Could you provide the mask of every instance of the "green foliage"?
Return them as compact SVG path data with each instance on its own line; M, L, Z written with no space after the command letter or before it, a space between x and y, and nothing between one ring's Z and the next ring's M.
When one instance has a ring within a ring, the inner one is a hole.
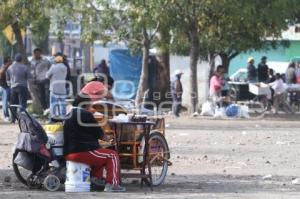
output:
M295 20L300 4L299 0L292 0L288 1L282 0L253 0L249 1L233 0L226 0L210 1L212 0L187 1L173 0L170 5L174 4L172 8L178 11L171 17L180 19L181 23L179 23L173 28L174 32L173 46L173 52L186 54L188 49L188 40L183 37L183 33L188 34L189 24L191 24L192 20L196 20L198 25L197 30L199 34L201 58L203 58L212 53L215 54L224 53L229 56L244 52L250 49L254 50L271 48L276 47L277 42L266 42L266 38L273 40L280 38L282 30L285 30L291 22ZM171 11L170 13L175 13Z

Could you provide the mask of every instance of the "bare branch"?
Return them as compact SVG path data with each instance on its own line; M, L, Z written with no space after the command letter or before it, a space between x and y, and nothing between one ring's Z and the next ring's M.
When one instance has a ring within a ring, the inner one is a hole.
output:
M152 41L157 33L160 27L160 21L159 21L156 26L156 28L155 28L153 33L152 34L151 36L150 34L150 41Z

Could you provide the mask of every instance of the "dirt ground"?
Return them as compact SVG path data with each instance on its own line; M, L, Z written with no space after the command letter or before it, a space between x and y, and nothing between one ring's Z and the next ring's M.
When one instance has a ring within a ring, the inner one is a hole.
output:
M178 119L168 118L166 123L167 129L166 135L171 151L171 160L173 164L169 169L167 178L164 184L152 191L147 187L142 187L129 181L123 185L128 188L126 193L116 194L109 194L101 192L68 194L62 191L53 193L42 190L38 191L29 190L16 180L11 167L12 148L18 133L17 125L0 124L0 199L31 198L58 199L65 198L84 198L88 199L93 198L206 198L271 198L300 198L300 186L291 182L300 176L300 162L299 158L300 138L300 116L278 116L274 117L266 117L257 119L222 120L203 118L182 118ZM6 176L11 176L11 182L4 182Z

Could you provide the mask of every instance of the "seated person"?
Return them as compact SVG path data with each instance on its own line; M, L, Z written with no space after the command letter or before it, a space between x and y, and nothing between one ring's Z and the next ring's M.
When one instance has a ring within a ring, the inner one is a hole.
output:
M97 101L106 98L108 94L108 90L103 83L102 83L98 81L90 81L92 82L88 82L82 89L81 88L80 95L85 95L89 96L92 101Z
M111 76L107 76L107 78L105 78L102 76L99 77L96 77L91 80L91 81L87 83L85 87L88 86L88 88L90 84L94 82L100 82L105 86L106 90L106 95L104 96L102 96L108 100L113 100L113 97L111 91L113 87L114 81L112 77Z
M90 165L91 169L91 175L92 179L95 178L100 180L103 176L103 168L105 168L107 174L106 177L106 183L104 191L109 192L122 192L127 190L119 185L120 181L120 165L118 153L114 151L107 149L102 149L99 143L99 139L103 138L104 134L91 112L91 99L87 96L82 96L78 95L74 102L72 111L70 113L68 119L65 120L64 129L64 155L66 160L82 163Z

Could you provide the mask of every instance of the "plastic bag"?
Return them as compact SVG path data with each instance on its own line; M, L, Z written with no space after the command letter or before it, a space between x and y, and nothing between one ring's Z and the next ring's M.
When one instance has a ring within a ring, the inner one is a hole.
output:
M245 105L244 105L240 107L240 112L242 113L240 113L242 118L250 118L249 111L249 107Z
M28 170L32 171L34 166L34 158L32 154L25 152L18 152L18 153L15 159L14 158L14 163L26 169L27 170Z
M231 117L240 117L240 106L235 104L232 104L227 107L226 108L225 113L226 111L226 116Z
M207 101L206 102L202 104L202 108L201 113L202 116L213 116L214 114L214 105L211 103L213 102Z
M218 107L215 109L214 118L226 118L227 117L226 113L225 108L221 107L221 108Z

